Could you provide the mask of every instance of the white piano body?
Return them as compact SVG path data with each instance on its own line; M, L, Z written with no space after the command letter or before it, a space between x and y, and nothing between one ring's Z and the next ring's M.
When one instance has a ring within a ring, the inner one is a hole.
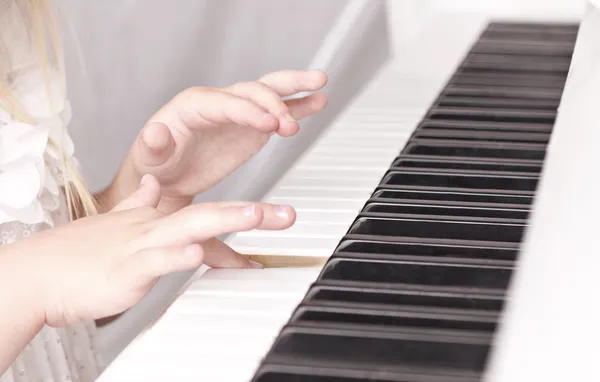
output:
M593 0L589 4L582 19L574 54L551 141L547 150L545 164L531 218L531 225L519 258L519 269L512 281L512 294L505 312L505 321L498 332L496 346L488 371L487 382L551 381L600 381L600 370L597 363L600 358L600 329L598 325L600 318L597 295L599 287L598 271L600 267L597 218L600 213L600 178L598 148L600 140L600 116L596 106L600 96L600 52L598 48L600 33L600 2Z
M584 4L541 3L524 10L519 4L491 11L479 9L475 12L458 11L441 2L430 2L436 10L428 14L418 39L413 44L399 43L402 48L352 104L289 169L263 199L270 202L293 204L298 212L297 224L287 231L239 233L226 241L239 252L301 256L329 256L398 152L403 146L438 92L490 18L559 20L577 21ZM556 298L589 296L595 280L592 253L566 268L559 255L574 247L583 255L587 249L561 240L567 231L571 239L590 244L591 224L585 228L574 222L581 212L581 204L571 206L573 189L578 189L587 209L600 210L596 197L580 190L599 191L598 174L590 175L589 170L595 151L591 148L576 153L568 146L574 138L569 132L576 111L580 118L596 119L593 106L580 100L581 106L563 105L565 116L557 124L543 179L521 272L514 285L514 304L510 304L508 321L502 328L500 345L488 377L494 382L517 381L592 380L590 370L598 353L597 348L580 355L588 365L570 363L575 358L548 339L564 340L579 351L579 338L565 337L566 327L582 336L598 322L598 314L588 310L584 318L579 299L563 300L560 306L551 304L548 295L539 295L542 285L547 292L558 285L563 288L556 291ZM314 269L199 270L158 318L131 343L107 369L98 381L249 381L280 330L321 270ZM583 77L577 76L564 92L574 98L575 86L580 86L591 96L599 92L598 84L576 85ZM588 12L585 20L589 23L600 18L600 11ZM525 343L532 356L525 358L516 350ZM562 159L564 155L573 155L578 171ZM542 267L546 253L556 255L555 260ZM585 374L564 374L567 366ZM565 173L573 177L567 188L564 184ZM573 308L561 317L561 306ZM556 278L561 266L569 271ZM466 10L474 3L462 2ZM588 136L598 135L598 131L589 131ZM550 310L556 319L548 319ZM529 334L532 341L524 341Z

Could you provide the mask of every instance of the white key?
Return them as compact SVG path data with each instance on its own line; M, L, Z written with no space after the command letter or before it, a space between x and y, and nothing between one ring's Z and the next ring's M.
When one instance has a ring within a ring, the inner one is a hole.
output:
M329 178L333 183L337 177L351 180L354 177L359 177L367 179L376 179L381 177L387 169L387 167L382 168L372 167L358 167L320 168L321 167L298 166L295 176L302 178L314 177ZM336 178L332 178L334 175Z
M410 132L405 130L393 131L381 131L373 130L375 131L359 130L344 130L341 129L332 131L327 137L327 140L337 143L342 143L345 141L355 141L365 146L371 146L371 142L375 145L379 146L385 143L389 143L391 147L393 145L398 148L398 144L407 141L410 136Z
M371 122L367 128L365 124L357 121L339 123L331 127L324 139L319 143L335 143L333 141L338 137L344 135L352 136L361 135L372 135L389 134L395 136L406 136L411 134L415 125L419 122L419 118L411 118L407 119L400 119L385 121Z
M299 281L286 279L286 281L283 285L280 281L264 280L241 280L237 279L231 280L209 279L203 280L192 284L186 290L185 296L196 296L201 297L208 296L229 297L227 296L246 297L252 297L259 296L265 298L270 298L292 294L302 293L305 291L306 281L314 278L314 273L310 272L309 277L299 279ZM267 269L265 270L252 270L258 273L264 273L264 271L273 271L273 269ZM279 286L274 289L274 285ZM221 271L219 270L210 270L213 271Z
M319 189L324 188L335 189L358 190L373 191L375 187L379 182L385 172L382 171L378 174L363 174L359 177L341 176L336 176L334 173L329 176L306 176L299 175L283 180L279 186L280 188L297 189ZM275 193L269 200L277 197Z
M309 280L313 280L318 273L313 269L264 269L260 270L248 269L210 269L202 276L202 280L237 280L260 281L267 280L276 283L283 281L290 282L305 282Z
M401 150L397 147L379 147L357 146L356 145L350 146L343 146L337 145L333 142L328 144L324 142L309 153L312 155L342 155L347 156L354 155L360 157L376 157L380 158L385 157L390 159L398 155Z
M287 187L280 187L275 194L274 198L304 198L317 199L325 197L326 198L355 199L366 200L372 193L372 189L352 189L316 187L314 188L303 188L299 187L295 188ZM299 213L296 220L301 219Z
M323 198L311 198L289 197L274 197L267 200L271 203L280 204L286 204L294 206L297 209L307 209L325 211L342 211L358 213L364 204L365 199L336 199L335 197Z
M230 315L204 315L201 311L187 312L183 312L175 311L166 315L161 318L161 327L152 331L169 332L178 331L193 336L197 334L215 332L230 331L233 326L240 327L240 321L238 316ZM266 316L244 316L243 327L251 327L253 331L259 332L272 331L273 327L281 324L282 320L281 316L272 317ZM284 317L286 321L288 317Z
M371 170L377 170L389 167L394 157L386 156L377 157L343 156L328 154L330 155L313 155L307 158L298 168L305 170L305 169L318 168L330 169L345 168L353 169L360 168L367 168Z
M318 175L322 173L339 173L343 175L349 174L354 174L359 176L363 174L372 174L373 172L378 173L383 168L388 168L391 164L391 160L382 160L379 164L375 163L363 163L349 164L341 162L325 164L321 163L307 163L297 167L300 174L308 173Z
M339 239L347 230L349 226L349 223L343 222L329 222L297 222L291 227L285 230L275 231L276 230L262 231L256 231L242 232L237 234L237 238L248 237L270 237L277 238L310 237Z
M103 380L108 380L134 382L162 382L166 381L189 382L207 381L214 382L246 382L250 381L262 358L257 356L235 356L229 355L220 358L208 356L202 357L196 354L195 349L186 349L182 347L177 352L177 358L173 359L170 355L161 354L153 355L157 361L152 362L147 358L139 356L127 358L127 363L136 367L118 374L113 372L103 376ZM199 366L202 359L210 359L210 362L203 362L202 367Z
M323 238L305 237L301 238L295 237L285 238L263 237L237 237L230 243L232 248L242 253L256 253L268 255L282 255L305 256L330 256L339 243L339 238Z
M365 148L383 150L396 150L399 152L409 138L408 134L385 140L373 136L363 137L358 136L354 137L347 137L341 136L334 141L330 141L329 145L340 146L346 146L349 148L358 150ZM327 144L323 145L326 149Z
M334 222L350 222L354 220L356 216L356 212L342 211L338 211L332 210L326 211L306 209L296 209L297 217L297 222L329 221Z

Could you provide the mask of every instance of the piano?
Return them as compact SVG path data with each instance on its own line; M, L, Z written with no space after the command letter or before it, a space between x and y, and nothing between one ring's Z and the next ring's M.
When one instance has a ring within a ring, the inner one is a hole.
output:
M199 270L161 315L106 369L99 382L121 381L340 382L473 382L485 379L508 301L509 291L532 216L579 30L578 22L500 21L470 17L461 22L447 19L426 30L406 61L392 60L356 101L294 164L266 196L265 201L295 205L299 220L291 229L279 232L258 231L235 234L227 242L240 253L320 258L323 266L270 268L262 270Z

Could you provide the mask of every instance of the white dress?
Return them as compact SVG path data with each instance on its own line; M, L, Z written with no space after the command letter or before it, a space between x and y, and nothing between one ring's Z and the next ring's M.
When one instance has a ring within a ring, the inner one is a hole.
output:
M61 102L53 107L62 115L51 114L46 90L40 72L29 74L15 85L15 93L27 109L40 123L35 126L14 121L9 114L0 109L0 245L5 245L30 235L34 232L68 222L65 197L60 186L65 183L58 154L48 144L48 140L61 144L69 160L73 161L73 144L59 119L61 115L66 122L70 119L70 104ZM94 323L87 323L59 329L44 327L7 372L0 376L0 382L52 382L65 381L82 382L93 381L98 376L101 365L94 348ZM53 83L52 89L57 90L58 83Z

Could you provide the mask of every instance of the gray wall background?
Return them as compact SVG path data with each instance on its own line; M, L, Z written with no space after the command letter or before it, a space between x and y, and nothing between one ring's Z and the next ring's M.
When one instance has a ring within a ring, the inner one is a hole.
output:
M318 1L272 0L247 1L239 0L179 0L174 2L161 0L115 0L95 1L65 0L79 43L79 50L72 38L67 47L70 65L70 92L75 113L71 129L86 176L92 189L99 189L109 183L139 130L154 111L180 91L194 85L219 86L242 80L254 79L267 72L283 68L303 68L307 67L335 18L347 1L339 0Z

